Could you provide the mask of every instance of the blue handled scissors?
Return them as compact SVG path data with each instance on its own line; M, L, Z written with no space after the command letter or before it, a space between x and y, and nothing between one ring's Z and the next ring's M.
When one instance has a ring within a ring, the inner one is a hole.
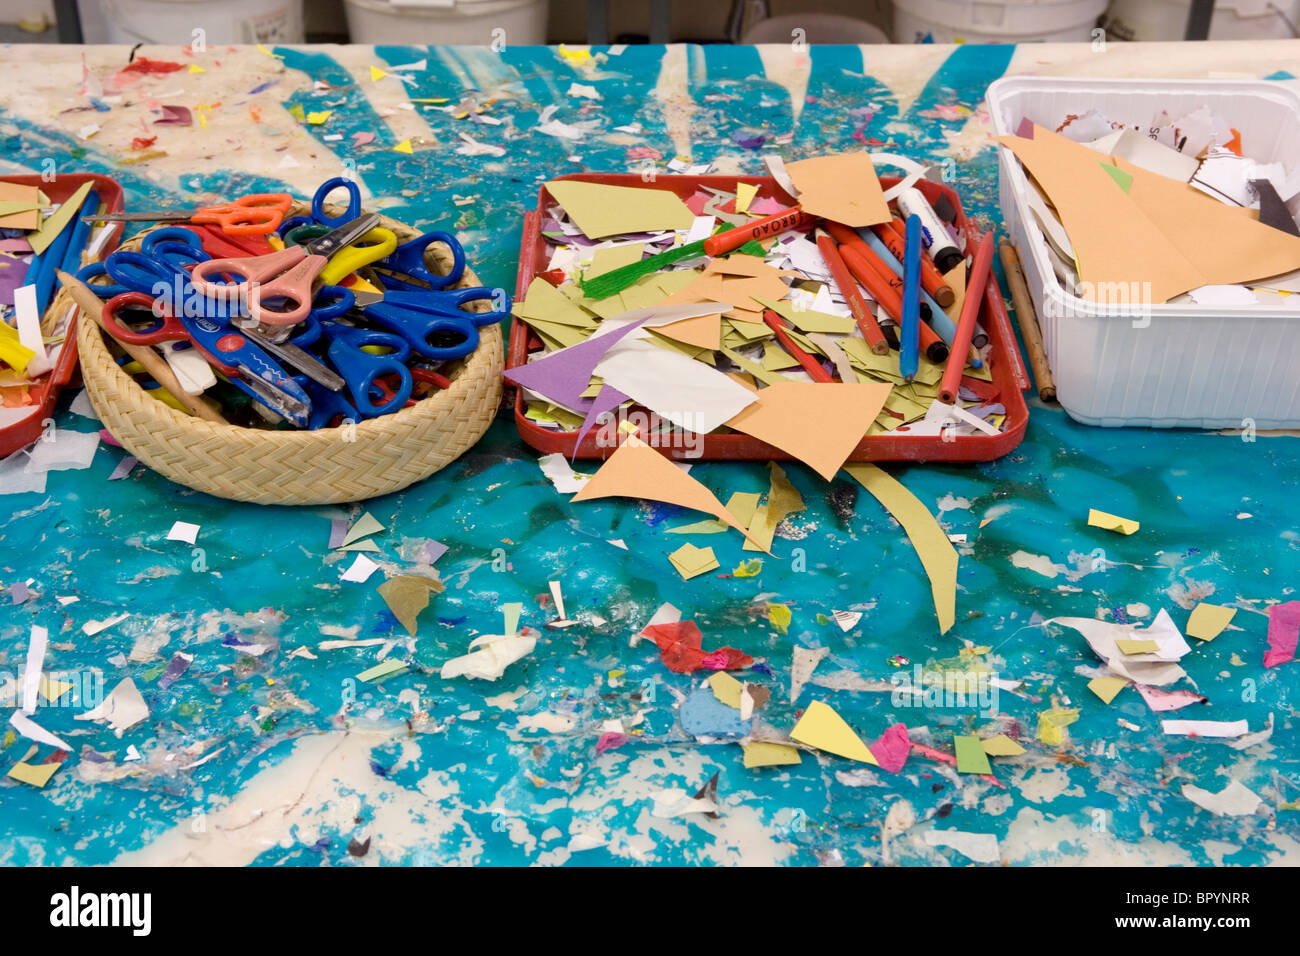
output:
M401 408L410 397L413 389L413 380L406 363L410 359L411 348L403 338L383 331L358 328L330 320L319 322L321 334L328 339L327 356L346 383L356 409L362 418L370 418L394 412ZM376 380L391 375L397 376L398 386L390 392L376 384ZM378 347L389 350L385 355L363 350L367 347Z
M421 289L412 291L385 291L383 300L365 307L363 314L368 321L405 339L417 355L432 361L446 361L466 357L478 347L481 328L499 321L510 312L510 298L501 290L478 287L452 290ZM461 306L483 300L506 303L504 309L476 313L465 311Z
M434 231L422 235L399 245L387 258L376 264L385 287L397 290L418 290L422 288L442 290L461 280L465 266L465 256L463 248L455 237L446 232ZM428 268L425 257L426 251L435 241L445 244L450 250L453 260L452 269L445 275L437 275Z
M310 215L290 217L284 220L277 231L280 236L288 241L289 232L300 226L308 225L325 226L331 229L336 228L357 218L361 213L361 198L359 188L355 182L343 177L335 177L323 183L316 191L313 197ZM348 195L347 210L342 215L331 217L325 212L324 205L330 194L340 188L345 189Z
M164 260L179 270L204 258L200 239L193 231L179 227L168 227L153 230L144 237L140 254ZM172 282L170 275L162 275L153 270L143 271L145 267L133 269L128 265L124 271L133 284L128 285L119 279L104 284L92 281L101 278L113 279L106 261L87 264L77 271L76 277L89 286L100 298L110 299L127 292L151 292L154 281ZM122 260L115 259L129 250L119 250L107 257L117 262ZM146 287L138 287L146 278L150 280Z
M360 416L351 402L340 392L332 391L321 386L305 375L296 375L292 378L304 389L311 401L311 412L307 426L311 431L343 424L355 424L360 420Z
M127 344L154 345L169 341L189 341L212 366L222 373L239 389L299 427L307 427L312 405L307 393L262 351L242 334L211 318L188 316L184 309L174 311L158 298L143 292L132 291L105 302L102 318L104 326L114 338ZM153 322L143 330L129 327L126 322L134 309L152 314Z

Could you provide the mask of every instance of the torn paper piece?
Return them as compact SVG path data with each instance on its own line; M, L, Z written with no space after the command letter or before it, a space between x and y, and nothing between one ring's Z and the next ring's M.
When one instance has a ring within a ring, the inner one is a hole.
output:
M360 583L365 583L380 566L363 554L358 554L355 561L344 573L341 577L341 581Z
M120 739L125 730L145 720L149 715L149 710L132 679L128 678L120 682L98 707L74 716L75 720L91 720L107 723Z
M1210 641L1217 637L1230 622L1235 615L1237 609L1200 602L1193 610L1189 618L1186 628L1187 635L1201 640Z
M439 674L444 680L459 676L488 680L495 680L502 676L508 666L532 652L536 643L536 637L519 635L511 637L486 635L475 639L470 643L471 653L446 661Z
M551 481L557 492L564 494L571 494L581 491L591 476L590 474L580 474L574 471L570 464L562 453L552 453L538 458L538 464L543 474Z
M18 733L41 744L54 747L66 751L71 752L73 748L58 737L47 731L30 718L19 711L15 710L11 716L10 723Z
M1300 634L1300 601L1290 601L1269 607L1268 647L1264 659L1264 667L1270 668L1294 659Z
M659 792L654 797L651 815L658 818L667 819L694 813L716 814L718 807L713 799L703 799L692 797L687 791L671 788Z
M129 617L129 613L124 613L102 620L91 620L82 625L82 632L88 636L93 636L113 626Z
M78 470L90 467L100 442L99 432L81 432L68 429L57 429L57 441L50 437L51 433L36 443L31 450L25 470L30 473L45 471Z
M429 604L431 593L435 594L444 591L442 582L420 575L399 575L385 581L377 590L395 617L412 637L416 634L418 616Z
M943 847L952 849L973 861L979 863L997 863L1001 860L998 840L994 834L974 833L947 829L943 830L932 829L925 832L924 837L926 844L932 847Z
M905 764L910 750L910 743L905 724L897 723L887 728L883 735L875 742L869 748L883 770L893 773L900 772Z
M48 640L48 630L44 627L33 625L30 633L24 673L22 705L22 712L27 715L34 713L38 702L37 698Z
M862 612L833 610L832 615L836 624L845 632L851 631L858 623L862 616Z
M397 658L389 658L370 668L358 674L356 679L365 682L379 682L387 678L408 671L410 666L408 662Z
M1181 720L1161 720L1162 731L1167 735L1188 736L1211 738L1237 738L1249 732L1247 721L1243 719L1235 721Z
M929 510L904 486L886 472L869 463L844 465L844 469L875 497L900 524L915 548L930 582L940 633L946 633L955 621L955 602L958 555L945 533Z
M1164 609L1148 629L1137 629L1131 625L1084 618L1049 618L1043 623L1064 625L1082 633L1095 654L1102 659L1114 674L1137 683L1161 686L1171 684L1185 676L1185 671L1174 662L1191 650ZM1153 640L1157 646L1157 652L1125 655L1119 645L1119 641L1133 639Z
M1026 752L1024 748L1014 740L1004 734L1000 734L993 737L981 740L981 745L985 753L991 756L1019 756Z
M835 710L823 702L814 700L807 708L790 734L791 739L826 752L873 765L878 765L878 761L869 748Z
M1090 508L1087 525L1117 532L1129 536L1139 530L1140 524L1137 520L1123 518L1094 509Z
M973 735L954 735L954 749L956 760L956 765L958 773L990 774L992 769L982 742L979 738Z
M1099 677L1091 679L1087 686L1104 703L1109 704L1121 690L1129 684L1128 680L1118 677Z
M670 562L684 580L688 580L712 570L718 569L720 565L711 547L700 548L687 542L667 556Z
M1165 691L1154 687L1138 684L1136 688L1142 698L1154 712L1165 712L1174 711L1190 705L1208 703L1208 698L1195 692L1188 690Z
M1263 801L1259 796L1239 782L1234 780L1217 794L1190 784L1183 784L1182 795L1197 805L1219 816L1244 816L1253 814Z
M192 545L196 543L197 536L201 528L200 525L180 521L176 521L166 536L166 540L183 542Z
M769 742L752 741L743 745L743 754L744 766L749 769L771 766L797 765L801 763L801 753L797 748L787 745Z
M349 529L341 544L347 545L385 530L384 526L368 512L362 515Z
M21 760L9 769L7 776L20 782L39 788L43 788L66 760L67 754L53 754L50 758L37 763L28 763L38 753L38 747L32 746Z
M793 650L793 657L791 669L790 698L791 703L795 702L819 662L829 654L829 648L824 647L810 648L795 646Z

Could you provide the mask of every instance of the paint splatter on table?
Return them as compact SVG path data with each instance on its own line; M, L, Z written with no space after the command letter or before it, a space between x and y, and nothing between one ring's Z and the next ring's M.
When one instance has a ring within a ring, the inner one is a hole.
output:
M152 714L122 736L71 718L81 708L41 707L36 717L75 746L114 756L102 763L75 753L44 790L1 781L0 863L218 863L965 863L964 857L923 840L931 828L996 834L1006 863L1296 863L1296 754L1293 665L1262 669L1267 604L1291 596L1300 566L1293 507L1298 470L1295 439L1086 428L1035 401L1026 441L1006 459L972 467L914 466L890 469L956 534L963 534L956 627L938 638L921 567L898 526L846 479L827 485L799 465L788 473L810 507L785 525L759 576L678 579L664 556L683 541L663 528L694 519L663 507L616 502L571 505L554 491L504 418L473 451L426 483L363 506L390 529L375 537L393 569L425 538L450 546L437 565L448 587L421 619L413 671L372 686L355 676L375 663L375 646L290 657L337 631L368 639L397 633L374 585L339 584L343 563L327 546L331 520L363 509L260 509L194 494L143 469L106 483L123 452L103 446L89 470L51 474L46 493L10 497L0 531L2 583L31 578L38 595L0 617L0 671L21 672L31 623L51 628L46 670L137 682ZM758 172L767 149L792 157L860 145L944 163L968 210L996 225L996 167L980 102L985 85L1005 72L1183 76L1271 74L1297 47L1283 42L1170 47L1112 46L817 48L634 47L600 62L576 62L553 49L326 48L147 52L187 68L113 89L103 82L128 60L126 48L0 49L0 132L8 170L90 170L118 177L136 208L284 188L306 196L326 177L354 170L372 207L417 226L458 231L485 283L513 286L521 217L544 180L564 172L638 170L681 154L723 173ZM761 718L784 734L811 699L826 699L869 740L895 721L929 729L937 747L956 733L1019 724L1029 753L993 763L1000 787L914 755L900 775L806 752L799 766L746 771L735 742L702 743L681 732L677 703L693 682L666 670L650 642L628 643L664 601L700 623L708 647L730 645L766 662L751 678L773 691ZM1076 669L1097 663L1078 634L1044 629L1034 617L1111 615L1144 622L1166 607L1181 626L1198 599L1241 606L1232 629L1183 660L1213 717L1275 725L1271 740L1248 749L1161 735L1158 718L1132 693L1103 706ZM838 670L887 681L902 658L924 666L956 658L963 646L991 648L982 659L1022 691L999 695L996 720L969 709L900 707L887 693L830 690L816 681ZM439 679L437 669L477 635L500 633L502 603L523 602L523 624L539 629L551 614L538 603L550 580L561 580L575 628L541 631L536 651L494 683ZM1184 782L1216 791L1237 778L1265 798L1259 813L1217 819L1180 796ZM694 793L717 772L721 817L654 818L653 795L670 787ZM720 495L767 488L767 469L757 464L699 464L692 473ZM1058 703L1083 709L1064 748L1032 742L1039 713ZM796 705L787 700L793 646L830 649ZM1142 531L1128 538L1085 526L1088 507L1141 519ZM638 736L598 756L601 724L639 714ZM473 87L497 125L423 107L457 103ZM197 111L194 127L153 127L151 110L166 102ZM591 126L576 140L536 132L541 113L557 103L556 120ZM725 572L746 558L737 535L710 538ZM194 655L189 671L166 689L158 681L176 651ZM202 525L196 547L163 540L177 519ZM865 612L848 634L816 617L844 608ZM124 612L129 618L91 638L80 626ZM770 625L768 603L792 609L788 634ZM22 756L27 741L5 735L5 765ZM600 101L567 95L572 83L595 85ZM58 428L93 430L64 406ZM478 156L459 133L507 152ZM317 125L295 119L296 108L330 116ZM83 59L101 85L83 90Z

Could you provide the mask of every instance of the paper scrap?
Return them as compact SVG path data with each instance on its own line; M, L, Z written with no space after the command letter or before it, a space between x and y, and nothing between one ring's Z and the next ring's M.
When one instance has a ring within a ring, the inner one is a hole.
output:
M1249 732L1248 722L1244 719L1235 721L1181 720L1161 720L1162 731L1167 735L1212 738L1237 738Z
M1123 518L1094 509L1090 509L1087 525L1117 532L1129 536L1139 530L1140 524L1137 520Z
M362 538L368 537L385 530L385 526L376 519L367 511L349 528L340 545L348 545Z
M1022 746L1011 738L1004 734L999 735L981 740L981 745L985 753L991 756L1019 756L1026 752Z
M745 408L727 422L728 426L781 449L808 465L829 482L859 444L880 412L893 387L889 384L792 382L769 385L758 393L758 401Z
M21 760L9 769L7 776L11 778L38 788L43 788L62 765L67 754L63 754L63 759L52 759L33 764L27 762L37 753L38 748L33 746Z
M1300 634L1300 601L1289 601L1269 607L1269 624L1267 637L1268 647L1264 659L1264 667L1270 668L1294 659Z
M752 741L743 745L744 766L751 769L761 767L774 766L797 765L801 763L801 753L797 748L777 743Z
M1253 814L1263 801L1258 795L1236 780L1232 780L1222 791L1216 793L1188 784L1184 784L1181 791L1183 796L1197 805L1219 816L1244 816Z
M790 734L791 739L823 751L873 765L879 765L877 759L862 740L833 708L821 701L813 701L807 708Z
M1187 635L1201 640L1210 641L1217 637L1231 621L1236 612L1235 608L1227 607L1200 602L1192 611L1185 629Z
M792 704L796 701L803 687L810 678L818 663L829 654L829 647L808 648L796 645L793 650L793 657L791 671L790 700Z
M954 735L954 744L957 772L962 773L990 774L992 769L982 742L977 736L969 735Z
M575 224L592 240L615 235L691 228L695 217L687 206L670 190L617 186L569 180L553 180L547 184L547 190Z
M478 679L495 680L502 676L508 666L532 652L536 644L536 636L502 636L484 635L470 642L470 653L449 660L441 667L440 676L444 679L462 676Z
M107 697L97 707L73 716L77 720L90 720L107 723L119 738L123 735L124 731L146 719L149 715L148 707L132 679L126 678L116 685Z
M844 469L871 493L902 526L912 543L929 578L937 617L941 633L946 633L954 623L958 555L945 533L929 510L905 486L872 463L845 464Z
M669 559L673 566L684 579L688 580L699 575L716 569L720 566L712 547L700 548L688 543L683 545L668 555Z
M654 640L666 667L673 672L690 674L699 669L720 670L740 669L753 664L752 658L735 648L723 647L705 653L702 648L702 632L694 621L669 620L677 611L670 605L664 605L640 634Z
M124 612L119 615L102 620L91 620L82 625L82 632L88 636L93 636L124 620L129 617L129 612Z
M869 748L883 770L893 773L900 772L905 764L911 748L906 726L900 722L887 728L883 735L875 742Z
M892 217L870 157L866 152L858 151L806 159L785 164L785 169L798 191L799 202L804 212L857 228L889 222Z
M28 715L33 714L38 704L37 697L48 640L48 630L44 627L33 625L31 628L24 672L22 703L22 712Z
M1080 712L1078 708L1068 708L1056 707L1039 713L1037 738L1044 743L1054 746L1064 745L1068 737L1067 727L1078 720Z
M835 622L843 632L847 632L852 630L858 623L862 616L862 612L848 611L832 610L832 615Z
M1167 691L1141 684L1136 684L1135 688L1153 712L1167 712L1181 709L1189 705L1207 703L1208 698L1193 691L1184 689Z
M1122 678L1116 677L1097 677L1089 681L1088 688L1105 703L1109 704L1130 682Z
M357 679L364 682L378 682L406 671L410 665L405 661L395 658L388 658L376 665L356 675Z
M379 569L379 565L362 554L358 554L355 561L344 573L341 578L342 581L358 583L365 583L374 572Z
M19 710L15 710L11 715L10 722L17 732L34 741L66 751L71 752L73 748L58 737L47 731Z
M741 698L744 685L733 677L724 671L716 671L708 679L708 683L718 701L737 710L741 710Z
M416 635L418 615L429 605L430 595L442 592L444 588L441 582L421 575L399 575L385 581L377 590L393 614L411 636Z
M200 525L179 521L175 521L165 540L178 541L194 545L201 527Z
M77 188L71 196L51 215L45 219L38 230L27 237L35 253L39 254L44 253L46 249L79 211L94 184L93 181L87 181Z
M571 500L575 502L610 497L641 498L669 503L714 515L752 540L750 534L705 486L682 471L644 442L630 436Z
M756 509L748 525L748 541L742 546L742 550L760 550L770 553L776 529L787 516L805 510L805 504L800 494L789 481L783 468L775 462L769 462L770 479L767 502Z
M1159 646L1154 640L1136 640L1118 639L1115 643L1121 653L1127 656L1155 653L1159 652Z

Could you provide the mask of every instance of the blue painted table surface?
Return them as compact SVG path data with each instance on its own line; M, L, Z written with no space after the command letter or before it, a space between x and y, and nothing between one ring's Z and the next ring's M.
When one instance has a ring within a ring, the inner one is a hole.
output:
M88 470L51 473L46 492L8 497L0 529L0 585L30 579L37 597L0 614L0 671L20 675L32 623L51 629L46 671L137 683L151 716L123 734L72 718L82 708L42 706L34 717L77 749L44 790L0 778L0 863L215 862L245 864L956 864L968 861L923 839L930 828L996 834L1005 863L1296 863L1300 825L1286 804L1298 797L1294 665L1262 669L1268 604L1292 597L1300 565L1296 531L1297 447L1294 438L1087 428L1035 400L1024 444L987 465L890 467L954 535L963 532L955 628L939 636L924 574L900 527L846 479L828 485L798 464L787 471L809 507L786 522L758 577L678 578L664 556L684 540L663 530L695 516L652 504L612 501L573 505L551 487L505 417L461 460L407 491L347 508L262 508L206 497L139 467L126 481L105 481L125 453L104 444ZM969 212L996 226L996 163L981 102L986 85L1004 73L1269 77L1285 82L1300 43L1233 45L812 48L640 47L585 62L552 48L144 49L149 58L200 67L117 84L126 48L0 49L0 67L14 74L33 56L43 65L0 91L0 132L8 171L91 170L119 178L136 208L287 188L302 196L346 167L357 172L372 207L417 226L457 230L484 282L513 287L522 215L548 177L576 171L630 171L680 155L724 173L759 173L766 150L792 158L845 148L887 149L948 166ZM868 741L899 720L942 750L956 733L1020 726L1029 753L994 761L995 784L914 755L899 775L807 751L799 766L747 771L735 742L703 743L681 732L677 708L694 681L666 670L652 644L628 640L665 601L700 623L707 649L729 644L763 662L748 678L772 690L760 718L783 734L812 699L828 700ZM1039 617L1107 615L1148 622L1164 607L1181 627L1198 599L1240 607L1232 628L1182 661L1209 703L1174 716L1274 722L1272 739L1247 749L1161 734L1159 720L1130 688L1103 706L1077 669L1098 664L1077 632L1042 627ZM338 582L345 562L327 548L330 517L377 516L384 571L401 572L429 538L449 546L437 566L447 586L421 618L409 672L374 685L355 681L381 647L291 653L335 636L404 638L374 586ZM964 648L988 647L981 659L1020 691L1001 693L992 718L968 708L906 708L877 692L832 690L815 682L840 670L888 681L899 659L942 667ZM536 650L495 682L439 679L438 668L477 635L502 633L502 603L523 602L523 624L539 629L552 613L539 600L558 579L577 628L541 631ZM1216 818L1181 795L1185 783L1216 792L1238 779L1264 799L1255 815ZM717 772L720 817L653 817L656 793L697 790ZM767 489L762 463L715 463L692 472L719 495ZM1033 742L1039 713L1055 705L1082 710L1061 748ZM830 649L796 704L788 699L793 646ZM497 126L430 108L477 88ZM1142 521L1130 538L1085 526L1090 506ZM749 556L731 534L708 537L725 573ZM160 101L194 108L194 127L152 126ZM602 724L617 718L634 734L625 745L597 755ZM589 124L575 141L534 129L550 106L564 124ZM177 651L195 658L180 680L163 689L158 676ZM164 539L177 519L202 525L196 548ZM865 613L848 634L817 617L854 606ZM461 133L506 150L504 157L461 154ZM63 401L58 429L95 430ZM788 634L769 624L769 602L792 609ZM129 618L90 638L81 625L125 612ZM6 769L29 745L10 733L2 741ZM289 113L296 105L329 118L310 126ZM595 85L599 101L568 94L572 83ZM390 68L425 61L403 85Z

